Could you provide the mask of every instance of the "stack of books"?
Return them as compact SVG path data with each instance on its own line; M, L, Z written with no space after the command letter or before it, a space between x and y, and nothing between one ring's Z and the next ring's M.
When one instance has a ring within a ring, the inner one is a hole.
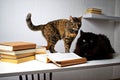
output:
M88 8L86 11L86 13L90 13L97 14L102 14L102 9L94 8Z
M0 43L0 51L1 61L4 62L16 63L16 64L28 61L36 59L35 58L36 48L36 44L35 43L27 42L2 42L4 43Z

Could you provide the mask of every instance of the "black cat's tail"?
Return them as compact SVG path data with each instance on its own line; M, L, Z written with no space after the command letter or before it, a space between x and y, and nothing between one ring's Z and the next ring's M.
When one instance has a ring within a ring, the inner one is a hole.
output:
M32 23L31 17L31 13L28 13L26 18L26 22L29 28L34 31L38 31L43 29L44 25L40 25L36 26Z

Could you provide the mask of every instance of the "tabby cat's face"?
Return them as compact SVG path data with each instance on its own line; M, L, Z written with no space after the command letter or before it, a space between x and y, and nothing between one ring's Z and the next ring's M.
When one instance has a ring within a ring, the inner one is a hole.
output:
M81 31L81 35L79 39L78 40L81 51L82 49L84 53L85 52L86 52L93 49L93 47L94 49L97 43L97 40L98 36L92 33L89 33Z
M70 20L72 23L68 25L69 29L70 29L72 30L70 30L72 34L73 33L75 32L78 33L79 28L81 27L82 23L81 24L82 17L74 17L70 16ZM70 27L71 27L72 28L70 28Z

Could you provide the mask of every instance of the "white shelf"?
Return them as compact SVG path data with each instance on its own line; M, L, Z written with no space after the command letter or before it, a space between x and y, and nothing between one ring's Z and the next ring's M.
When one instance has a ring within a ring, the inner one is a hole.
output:
M16 76L20 75L31 74L42 73L57 72L69 71L73 70L88 69L92 68L101 67L113 66L118 65L119 67L120 63L120 55L116 53L116 55L113 59L99 60L88 61L87 63L75 65L66 67L59 67L55 65L52 63L46 63L35 60L30 61L18 64L9 63L5 62L0 62L0 77Z
M90 13L83 16L84 19L95 19L108 20L116 21L120 21L120 17L108 16L101 14L92 14Z

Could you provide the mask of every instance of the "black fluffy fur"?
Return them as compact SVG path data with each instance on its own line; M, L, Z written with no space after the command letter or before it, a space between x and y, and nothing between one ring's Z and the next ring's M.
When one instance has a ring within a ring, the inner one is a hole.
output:
M92 60L105 59L109 59L113 58L113 55L115 52L111 45L110 41L105 35L92 33L93 32L85 32L81 31L80 34L81 35L78 39L76 44L76 48L75 48L74 52L80 56L88 58L86 59L88 60Z

